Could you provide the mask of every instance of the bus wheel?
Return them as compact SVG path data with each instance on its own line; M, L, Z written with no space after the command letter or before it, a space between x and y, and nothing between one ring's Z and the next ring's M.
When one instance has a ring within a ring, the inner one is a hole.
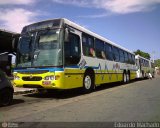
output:
M127 83L131 82L130 81L130 74L128 73L127 72L126 77Z
M123 83L127 83L127 75L124 71L123 76Z
M92 92L92 91L94 88L94 81L93 83L94 79L93 81L93 76L88 73L85 73L83 81L83 91L84 93L88 93Z

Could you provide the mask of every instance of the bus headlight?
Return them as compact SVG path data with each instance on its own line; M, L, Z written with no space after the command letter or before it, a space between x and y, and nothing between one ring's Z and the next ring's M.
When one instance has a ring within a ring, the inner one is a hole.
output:
M45 80L49 80L49 76L47 76L43 79Z
M50 80L54 80L56 78L54 76L50 76Z
M18 76L14 76L14 80L20 80L20 77Z
M53 75L51 76L47 76L43 79L46 80L54 80L55 78Z

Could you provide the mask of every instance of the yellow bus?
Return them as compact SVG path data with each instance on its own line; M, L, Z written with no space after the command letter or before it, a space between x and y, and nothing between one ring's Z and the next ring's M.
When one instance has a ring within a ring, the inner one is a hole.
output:
M18 45L16 64L16 67L14 71L14 82L15 86L20 87L30 88L47 89L45 90L54 89L63 89L82 88L83 91L87 93L92 91L95 87L102 84L107 83L122 81L125 83L129 82L131 80L136 78L135 54L129 50L120 46L101 36L92 32L73 22L67 19L61 18L63 19L56 19L44 21L32 24L24 27L21 33Z

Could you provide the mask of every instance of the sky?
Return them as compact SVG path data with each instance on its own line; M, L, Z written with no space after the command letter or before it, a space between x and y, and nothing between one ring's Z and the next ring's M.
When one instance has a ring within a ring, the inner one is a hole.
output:
M58 18L66 18L94 32L132 51L139 49L150 54L152 59L160 59L160 0L0 0L0 29L3 29L11 31L20 33L23 27L32 23L44 20Z

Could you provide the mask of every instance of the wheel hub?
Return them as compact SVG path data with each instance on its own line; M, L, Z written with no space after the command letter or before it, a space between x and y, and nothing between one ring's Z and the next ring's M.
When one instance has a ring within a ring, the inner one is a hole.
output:
M86 76L85 79L85 87L86 89L90 89L91 87L91 80L90 76Z

